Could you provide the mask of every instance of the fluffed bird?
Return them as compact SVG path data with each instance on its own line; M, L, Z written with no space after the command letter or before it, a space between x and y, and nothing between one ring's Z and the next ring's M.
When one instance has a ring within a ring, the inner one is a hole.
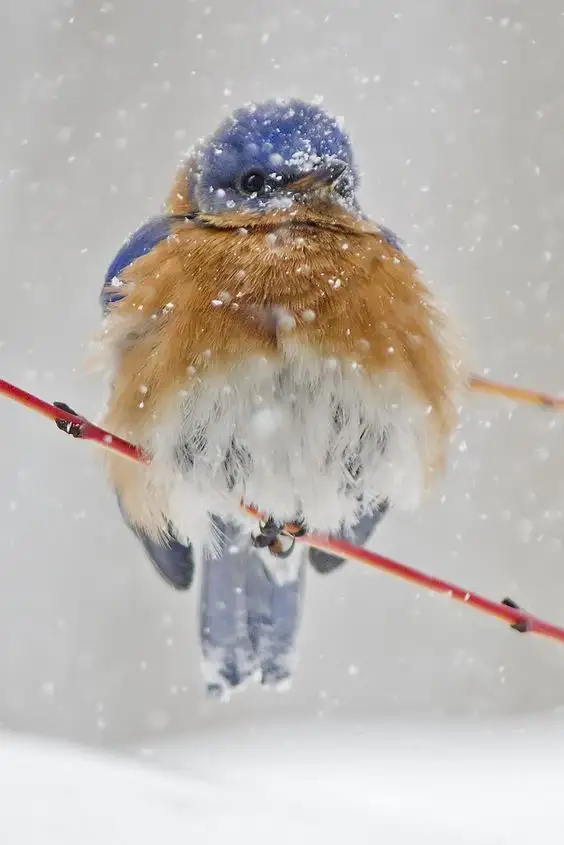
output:
M451 328L392 232L367 218L356 197L359 179L350 141L340 122L315 105L296 100L278 100L242 106L191 151L179 169L163 214L149 221L124 244L108 272L102 298L107 314L102 338L111 357L112 383L104 426L139 445L153 459L147 467L109 455L109 476L129 525L157 550L173 540L201 552L218 548L220 524L246 524L240 502L253 503L276 524L295 522L312 531L347 534L361 519L388 506L412 507L443 465L448 440L456 419L455 394L464 381L456 347L450 340Z

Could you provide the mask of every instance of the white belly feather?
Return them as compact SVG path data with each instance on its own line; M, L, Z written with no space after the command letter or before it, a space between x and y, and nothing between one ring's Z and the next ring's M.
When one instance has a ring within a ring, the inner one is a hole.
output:
M310 529L329 533L352 526L362 512L388 497L397 506L410 507L418 503L422 485L422 448L427 425L425 408L416 403L412 393L393 372L370 378L355 363L317 357L305 349L286 344L277 363L257 357L236 366L227 374L190 382L145 444L155 457L149 471L152 483L167 490L168 514L180 535L189 538L198 549L214 541L209 515L215 514L227 521L245 521L239 508L240 498L281 520L289 520L302 513Z

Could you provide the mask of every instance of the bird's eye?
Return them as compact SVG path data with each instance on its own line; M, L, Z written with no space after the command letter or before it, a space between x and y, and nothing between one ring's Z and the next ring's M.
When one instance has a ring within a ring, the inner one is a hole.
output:
M240 182L240 190L244 193L250 195L263 193L266 185L266 178L264 174L257 170L251 170L242 175Z

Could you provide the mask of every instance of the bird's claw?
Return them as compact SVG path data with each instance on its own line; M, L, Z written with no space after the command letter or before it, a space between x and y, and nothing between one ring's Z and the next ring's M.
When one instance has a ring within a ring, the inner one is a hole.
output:
M280 523L269 517L266 521L260 523L258 533L252 533L251 537L252 543L256 548L267 548L273 556L283 559L289 557L293 550L295 545L296 538L303 536L308 532L303 521L297 521L289 523Z

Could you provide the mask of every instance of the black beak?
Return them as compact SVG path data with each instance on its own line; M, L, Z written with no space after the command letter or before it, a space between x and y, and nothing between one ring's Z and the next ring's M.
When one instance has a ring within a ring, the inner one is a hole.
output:
M343 174L348 167L347 163L339 159L327 159L306 173L298 175L288 183L288 187L293 191L306 191L314 189L317 187L328 187L333 185Z

